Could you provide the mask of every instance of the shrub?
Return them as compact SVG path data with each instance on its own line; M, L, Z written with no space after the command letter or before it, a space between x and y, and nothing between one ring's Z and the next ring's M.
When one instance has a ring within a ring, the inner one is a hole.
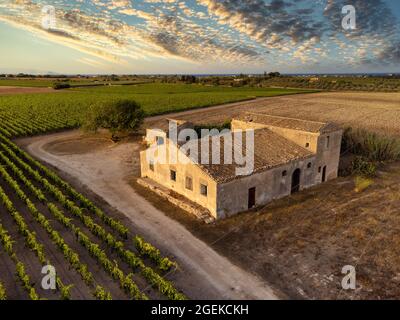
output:
M374 177L376 174L377 167L375 163L362 156L358 156L353 159L351 170L353 174L356 174L361 175L367 177Z
M54 84L53 82L52 88L56 90L67 89L71 87L72 86L68 83L64 83L56 82Z
M111 132L113 140L118 140L117 133L122 132L126 132L130 133L138 130L143 121L145 114L140 105L134 101L130 100L120 100L109 103L90 106L83 127L86 131L92 131L96 132L99 128L107 129Z
M357 129L347 128L344 133L342 147L342 151L347 151L359 156L366 158L371 161L379 161L400 160L400 140L392 137L381 135L362 129Z

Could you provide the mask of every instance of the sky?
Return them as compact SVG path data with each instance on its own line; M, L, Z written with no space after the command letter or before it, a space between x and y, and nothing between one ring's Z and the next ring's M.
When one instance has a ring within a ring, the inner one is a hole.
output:
M257 73L276 71L283 73L313 73L400 72L400 0L167 0L0 0L0 73L46 73L50 72L68 74L210 74ZM343 15L342 8L346 5L353 5L355 9L355 30L345 30L342 25Z

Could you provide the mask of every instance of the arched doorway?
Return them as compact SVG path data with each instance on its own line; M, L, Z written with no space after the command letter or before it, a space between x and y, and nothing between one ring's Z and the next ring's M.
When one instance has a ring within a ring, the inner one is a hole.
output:
M293 172L292 179L291 193L296 193L300 191L300 186L301 170L299 169L297 169Z

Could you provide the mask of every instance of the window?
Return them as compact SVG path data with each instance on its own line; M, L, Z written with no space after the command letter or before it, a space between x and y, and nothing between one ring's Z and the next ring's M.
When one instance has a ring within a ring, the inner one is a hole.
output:
M208 189L207 185L201 184L200 185L200 191L201 195L206 196L208 195Z
M190 177L186 177L185 181L185 185L186 189L193 191L193 179Z
M154 172L154 162L151 160L150 159L149 165L149 169Z
M322 167L319 167L318 169L318 173L321 173L322 169Z
M283 177L287 176L287 170L284 170L282 173L282 175Z
M312 167L312 163L311 162L307 164L307 168L310 169Z
M156 137L156 142L158 146L163 145L164 145L164 138L159 136Z
M176 181L176 171L174 170L170 170L170 178L172 181Z
M310 147L310 143L306 143L306 148L309 148Z
M329 148L330 146L330 136L327 136L326 144L326 148Z

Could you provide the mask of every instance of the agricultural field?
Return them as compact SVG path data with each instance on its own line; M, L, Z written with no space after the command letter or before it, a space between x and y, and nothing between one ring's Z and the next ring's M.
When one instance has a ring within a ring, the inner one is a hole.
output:
M49 79L6 79L2 78L4 79L0 79L0 86L4 86L23 87L51 87L54 81L55 80Z
M353 299L394 298L399 296L398 281L399 268L398 257L398 217L400 168L398 162L382 167L365 190L358 191L357 179L353 176L346 176L231 218L207 225L134 182L139 175L138 153L141 149L138 141L123 143L116 147L105 145L94 146L93 142L76 132L60 133L50 136L33 138L36 142L31 144L18 142L37 157L46 161L70 175L71 183L82 179L87 186L101 192L105 200L118 202L122 193L124 199L131 194L133 186L135 192L172 220L177 221L193 234L243 270L249 271L279 290L283 298L308 299ZM318 93L305 95L281 96L200 110L188 110L173 116L201 124L208 123L220 123L245 110L258 110L275 114L324 121L334 121L343 126L356 126L392 136L399 136L398 115L400 111L398 103L400 95L393 93ZM349 292L341 290L341 267L348 264L357 266L358 290ZM144 126L160 128L165 116L156 116L147 119ZM136 210L142 210L143 203L133 197L124 207L132 206ZM136 177L122 182L120 176L130 176L132 168ZM160 228L167 229L168 224L163 220ZM96 177L98 170L102 170L102 177ZM112 185L117 186L114 192L109 192ZM173 237L164 240L170 245ZM151 215L146 206L146 217ZM134 219L141 220L138 214ZM132 160L125 164L127 158Z
M296 118L323 122L330 121L334 122L343 127L348 127L359 128L387 136L391 136L400 137L400 124L399 120L400 106L400 93L372 93L350 92L319 92L321 93L274 97L264 100L257 100L245 102L224 110L210 110L206 112L201 111L201 118L196 110L187 112L179 117L179 118L197 123L221 123L232 118L245 111L254 111L266 113L271 115ZM153 125L158 126L157 121Z
M30 87L10 86L0 86L0 96L5 95L29 94L47 93L51 93L56 92L53 88L43 87Z
M185 295L178 291L170 281L162 276L178 265L168 258L162 256L159 250L143 240L140 236L134 235L128 227L102 210L47 168L19 148L1 133L0 138L0 198L2 215L0 221L0 280L3 296L12 299L125 299L186 299ZM44 290L41 286L42 266L53 265L57 271L57 290Z
M278 77L242 77L242 82L238 84L234 82L234 78L227 77L218 79L218 83L223 84L259 86L266 87L300 88L304 88L331 91L352 91L375 92L400 92L400 80L399 76L345 76L347 75L335 76L322 75L314 76L287 76L283 75ZM215 77L201 79L201 81L207 83L212 83L216 81Z
M301 93L310 91L286 89L268 89L208 87L196 85L152 84L142 84L144 85L79 88L68 89L53 93L18 95L8 95L0 96L0 116L4 121L1 129L6 135L17 136L47 132L65 128L74 128L79 126L85 116L85 111L89 105L120 99L132 99L141 104L147 115L151 115L196 108L256 98Z
M342 91L358 91L381 92L400 92L400 79L393 77L366 77L362 76L358 77L352 76L317 76L315 77L281 77L268 79L264 83L265 86L277 86L301 88L310 88L323 90Z
M150 82L148 79L138 80L124 80L116 81L101 79L91 79L69 78L63 78L59 79L55 78L37 78L33 79L25 78L20 79L16 78L5 79L0 78L0 87L4 86L19 87L47 88L51 88L55 83L66 83L73 87L97 86L110 85L125 85Z
M1 210L0 229L0 299L139 299L187 299L186 295L176 288L173 280L168 277L169 272L179 267L174 260L163 256L159 249L147 242L127 224L98 206L51 170L33 158L14 143L11 139L77 127L81 124L86 109L90 104L118 99L134 99L141 104L148 115L249 99L257 97L299 93L299 90L263 89L234 89L185 85L145 84L147 85L77 88L55 93L8 95L0 96L0 206ZM56 290L44 290L41 285L41 268L47 265L53 265L57 269Z

